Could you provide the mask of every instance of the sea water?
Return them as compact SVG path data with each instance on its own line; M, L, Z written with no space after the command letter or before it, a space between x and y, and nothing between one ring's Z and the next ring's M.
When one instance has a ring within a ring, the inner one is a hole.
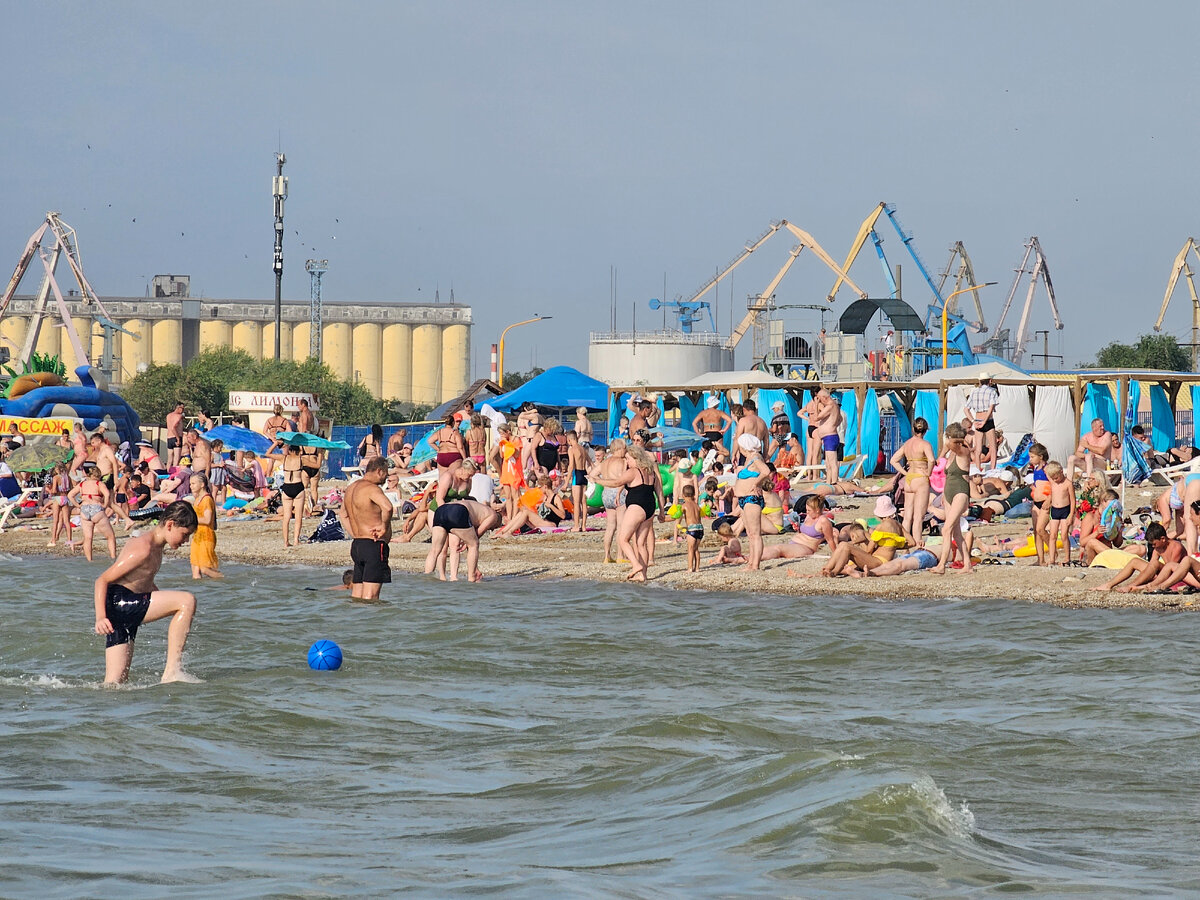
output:
M1200 750L1200 680L1195 673L1199 618L1194 615L1062 609L1014 600L889 602L848 597L801 598L509 578L474 586L401 576L377 605L353 604L345 593L304 590L338 583L330 569L227 567L227 581L198 583L199 613L184 660L201 685L156 685L165 656L165 622L142 627L129 688L101 691L102 639L93 636L92 583L103 562L6 558L0 609L0 896L13 897L461 896L487 894L533 897L963 897L1018 892L1040 895L1161 896L1200 893L1200 805L1194 766ZM339 642L346 659L340 671L310 671L306 649L319 637ZM159 578L161 587L191 587L185 564L172 560Z

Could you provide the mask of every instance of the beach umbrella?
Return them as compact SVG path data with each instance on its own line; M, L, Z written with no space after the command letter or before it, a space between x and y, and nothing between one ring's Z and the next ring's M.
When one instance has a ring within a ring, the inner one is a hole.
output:
M243 427L230 425L220 425L203 434L204 438L210 441L218 439L223 441L224 447L226 451L249 450L257 454L263 454L270 448L271 442L266 436Z
M5 460L14 472L42 472L51 469L57 464L65 461L73 456L73 450L63 448L55 444L40 443L28 444L19 447L9 453Z
M343 441L334 441L321 436L302 432L281 432L277 433L277 439L289 445L303 447L331 450L350 450L350 445Z

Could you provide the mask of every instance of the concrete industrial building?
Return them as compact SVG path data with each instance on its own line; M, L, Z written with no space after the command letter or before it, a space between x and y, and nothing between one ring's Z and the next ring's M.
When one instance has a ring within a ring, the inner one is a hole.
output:
M322 360L339 378L365 385L376 397L424 406L436 405L460 395L470 384L472 308L456 303L422 304L375 302L342 303L326 301L323 305ZM129 380L146 364L184 364L205 347L228 347L243 350L257 359L274 356L274 301L194 299L187 296L187 276L155 278L155 297L101 297L111 319L141 339L114 332L114 386ZM308 301L282 301L280 356L300 362L309 357L311 327ZM17 295L0 324L0 338L11 350L24 342L35 298ZM103 330L93 319L97 312L94 306L84 306L76 295L65 298L81 336L91 332L92 364L99 365L103 348ZM79 364L55 317L44 322L35 348L37 352L60 355L70 373Z

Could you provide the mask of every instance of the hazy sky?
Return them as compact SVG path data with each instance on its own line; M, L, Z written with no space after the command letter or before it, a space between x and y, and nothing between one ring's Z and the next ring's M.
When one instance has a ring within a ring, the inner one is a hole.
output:
M963 240L987 289L986 316L994 324L1030 234L1040 236L1067 329L1050 343L1072 365L1111 340L1128 340L1152 329L1175 253L1199 227L1194 190L1200 133L1193 46L1200 10L1195 2L813 3L399 3L10 3L0 73L1 264L5 273L49 208L78 229L85 269L100 295L141 295L155 273L191 274L193 294L217 298L273 298L271 178L278 146L288 156L284 295L308 298L307 257L327 257L326 300L432 301L435 289L475 308L475 374L487 375L488 347L505 325L539 312L556 318L509 334L509 369L586 361L588 333L610 327L610 267L616 267L619 327L662 325L648 298L690 294L773 220L789 218L841 260L861 221L879 201L893 202L930 268L941 270L954 240ZM779 235L743 265L718 296L722 329L774 275L794 242ZM778 291L780 303L820 303L833 279L806 251ZM904 264L905 297L922 312L929 298L891 229L881 232L891 261ZM850 273L875 297L886 291L870 246ZM1190 301L1180 284L1165 329L1190 340ZM1033 327L1048 327L1049 311L1039 292ZM843 290L835 314L854 299Z

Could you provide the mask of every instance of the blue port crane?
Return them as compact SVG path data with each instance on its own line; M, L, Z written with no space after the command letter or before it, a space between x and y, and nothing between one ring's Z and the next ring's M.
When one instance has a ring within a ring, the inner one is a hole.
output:
M663 301L657 298L650 298L649 303L650 310L657 310L661 308L673 308L678 319L682 333L689 334L693 333L693 326L703 318L702 311L707 311L711 332L716 332L715 320L712 313L710 304L706 301L683 301L679 300Z

